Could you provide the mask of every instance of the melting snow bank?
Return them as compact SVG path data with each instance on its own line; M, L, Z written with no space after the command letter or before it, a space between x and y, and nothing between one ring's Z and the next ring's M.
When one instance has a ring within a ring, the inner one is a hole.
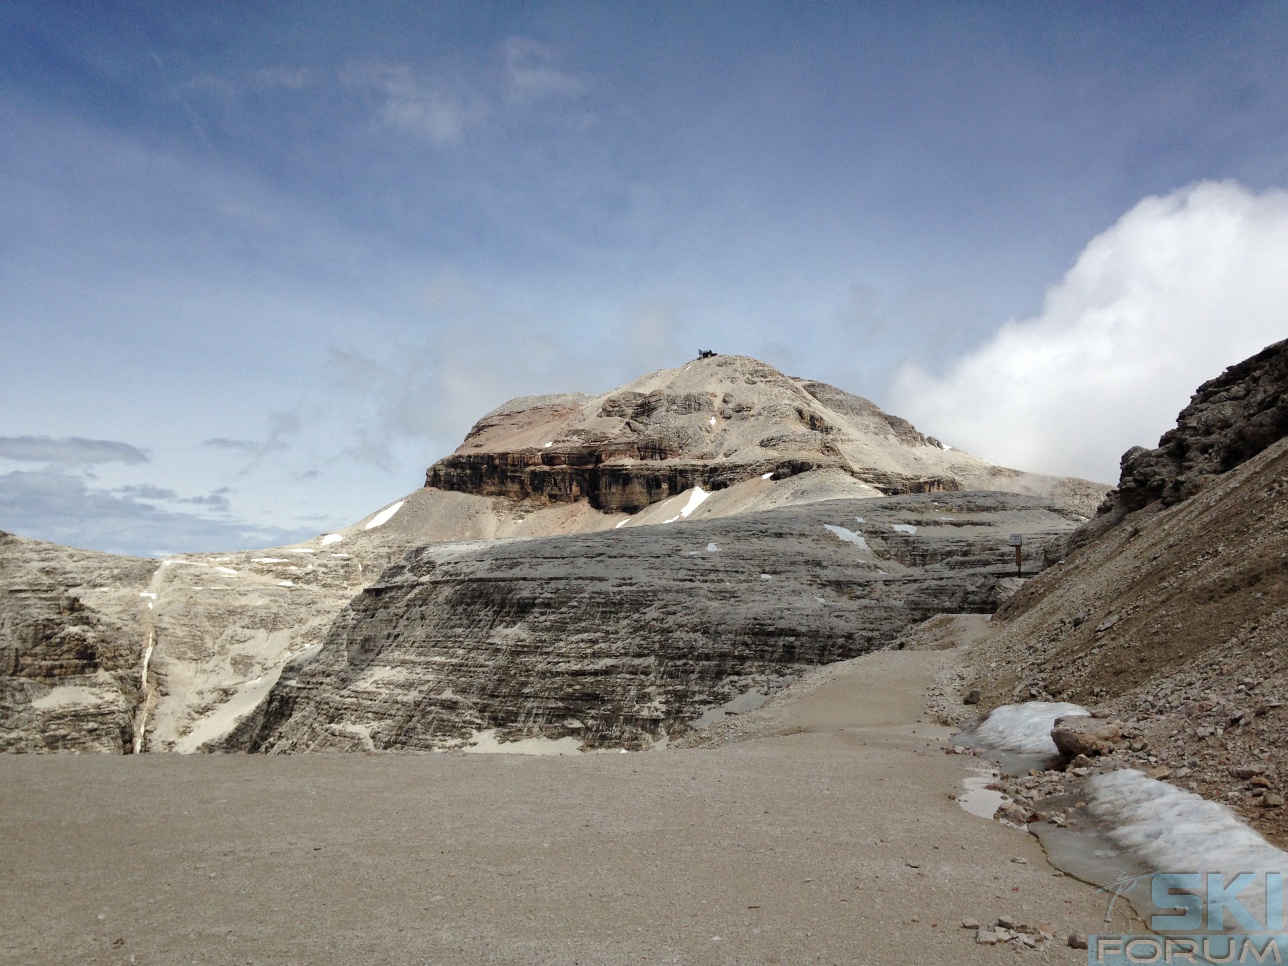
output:
M1089 715L1087 709L1075 704L1064 702L1028 702L1021 704L1000 706L990 713L985 720L974 729L973 736L985 748L1031 755L1053 756L1059 753L1050 735L1056 719L1067 716Z
M1172 785L1149 778L1135 769L1123 769L1088 778L1091 813L1108 827L1107 834L1117 844L1136 853L1159 873L1220 873L1227 885L1235 874L1251 873L1251 882L1237 894L1241 905L1259 919L1264 911L1267 873L1288 874L1288 854L1274 847L1238 819L1230 809ZM1226 920L1227 928L1244 932L1247 926Z
M401 508L404 504L406 500L401 500L379 512L365 525L364 530L369 530L387 523Z

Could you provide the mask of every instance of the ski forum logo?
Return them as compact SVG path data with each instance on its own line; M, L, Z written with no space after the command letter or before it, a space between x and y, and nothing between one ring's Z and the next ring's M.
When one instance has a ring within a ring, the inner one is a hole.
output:
M1154 935L1093 935L1088 938L1088 963L1092 966L1122 966L1140 964L1283 964L1288 953L1288 935L1284 931L1283 875L1279 872L1254 873L1244 872L1230 876L1220 873L1174 873L1152 872L1137 876L1123 876L1101 890L1110 894L1105 920L1110 921L1116 900L1143 883L1149 883L1149 901L1157 911L1149 919Z

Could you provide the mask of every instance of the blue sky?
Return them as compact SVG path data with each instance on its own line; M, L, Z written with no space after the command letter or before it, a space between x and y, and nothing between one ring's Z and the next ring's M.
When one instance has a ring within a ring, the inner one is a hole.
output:
M0 6L0 528L82 546L146 554L273 544L350 522L420 484L425 466L453 449L477 416L515 394L603 389L710 349L746 353L871 398L933 433L995 461L1112 481L1123 448L1156 440L1200 381L1288 331L1288 141L1288 3L347 4L15 3Z

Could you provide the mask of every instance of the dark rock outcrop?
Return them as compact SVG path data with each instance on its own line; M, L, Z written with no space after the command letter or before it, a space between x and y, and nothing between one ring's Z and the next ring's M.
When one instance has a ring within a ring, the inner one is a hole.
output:
M1271 345L1199 387L1189 403L1178 416L1177 425L1162 436L1156 448L1133 447L1122 456L1119 487L1106 497L1090 530L1076 538L1081 542L1155 501L1169 507L1195 494L1214 477L1229 472L1288 435L1288 339Z
M992 612L996 582L1013 568L1007 533L1024 529L1035 554L1074 526L1067 512L1046 501L992 492L825 502L716 520L496 544L481 548L424 547L411 553L358 596L333 627L324 644L288 665L265 704L236 731L229 747L276 752L339 748L438 748L482 740L575 738L575 745L640 747L684 727L702 711L752 691L768 691L804 667L848 658L887 645L906 627L940 612Z

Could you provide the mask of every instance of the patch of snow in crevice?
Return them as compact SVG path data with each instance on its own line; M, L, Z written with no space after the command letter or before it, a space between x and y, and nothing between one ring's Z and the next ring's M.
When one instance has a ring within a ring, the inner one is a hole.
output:
M149 598L152 600L156 600L159 596L155 593L151 592L141 592L138 596L145 598Z
M622 527L630 521L630 517L626 519L619 522L615 525L614 529L618 529Z
M824 524L825 528L843 541L851 543L861 550L867 552L871 551L863 536L843 527L828 524Z
M709 492L703 490L701 486L695 486L690 493L689 499L677 515L663 521L666 524L672 523L681 518L686 518L695 510L710 496Z
M855 519L857 523L861 524L865 523L865 519L860 516L856 516Z
M237 576L237 570L230 568L221 566L214 569L218 572L224 574L233 576Z
M1135 769L1122 769L1089 778L1086 784L1091 796L1089 811L1107 827L1107 836L1160 871L1219 873L1226 884L1238 873L1253 873L1253 879L1238 895L1238 902L1256 918L1264 923L1266 873L1275 872L1288 877L1288 854L1276 848L1241 821L1229 808L1167 783L1151 779ZM1228 930L1243 931L1231 915L1223 925Z
M1028 702L1020 704L999 706L973 732L977 741L990 748L1024 754L1051 756L1059 753L1050 735L1056 719L1067 716L1086 716L1090 713L1081 706L1066 702Z
M917 531L917 527L912 525L904 524L892 524L892 529L895 531L911 535L915 535Z
M686 518L692 513L710 496L709 492L703 490L701 486L695 486L685 506L680 512L679 517Z
M305 548L303 549L292 549L288 552L299 554L310 554L315 553L314 549Z
M252 562L263 564L282 563L287 562L287 558L281 558L264 557L260 558L252 558Z
M773 471L761 475L761 480L771 480L774 475Z
M381 511L377 514L365 525L364 530L369 530L380 526L388 522L401 508L404 504L405 500L397 502Z
M712 553L718 552L719 548L715 542L709 542L706 548L707 552Z
M709 426L715 427L717 421L715 416L711 416L709 420Z
M326 545L334 544L343 541L343 535L336 533L329 533L321 537L321 544Z
M277 581L278 586L287 587L294 587L294 582L287 580Z
M772 580L772 575L765 573L760 573L760 580Z

